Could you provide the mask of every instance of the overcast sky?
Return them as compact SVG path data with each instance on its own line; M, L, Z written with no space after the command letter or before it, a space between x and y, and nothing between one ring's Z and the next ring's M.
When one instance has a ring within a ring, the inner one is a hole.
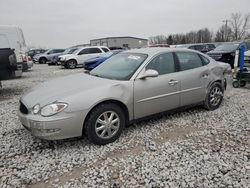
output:
M17 25L21 27L27 44L46 47L66 47L78 44L89 43L90 39L112 36L130 36L146 38L152 36L161 34L168 35L172 33L177 33L188 32L192 30L197 30L206 27L214 31L218 29L224 19L230 19L231 13L241 12L244 14L250 12L250 0L0 0L0 25Z

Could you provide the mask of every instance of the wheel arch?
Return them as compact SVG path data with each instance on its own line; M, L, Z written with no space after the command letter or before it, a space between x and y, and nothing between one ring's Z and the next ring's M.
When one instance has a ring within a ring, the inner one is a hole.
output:
M224 89L223 82L223 81L219 79L212 81L208 84L207 88L207 92L209 90L211 86L215 83L217 83L221 84L221 85Z
M70 59L66 61L66 63L70 61L75 61L77 65L77 60L73 58L70 58Z
M123 111L125 115L125 125L128 125L129 123L129 112L127 106L122 102L118 100L113 99L109 99L109 100L102 101L98 103L94 106L91 109L87 114L84 120L82 130L82 134L84 134L84 128L85 124L89 117L91 113L94 109L100 105L108 103L114 104L120 107Z
M48 60L45 56L41 56L38 61L40 62L41 59L46 59L46 62Z

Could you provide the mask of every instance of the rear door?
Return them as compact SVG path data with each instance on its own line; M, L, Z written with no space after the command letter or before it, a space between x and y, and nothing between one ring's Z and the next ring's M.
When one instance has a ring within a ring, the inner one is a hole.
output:
M78 64L84 64L85 61L91 58L97 57L101 54L103 53L99 48L95 47L91 48L86 48L84 49L80 52L79 52L78 56L79 54L78 59Z
M202 57L200 54L193 52L176 52L175 55L176 53L177 60L179 64L180 76L179 78L180 82L180 98L181 106L184 106L204 101L206 93L206 89L210 79L210 73L209 66L206 65L205 61L202 60L203 55Z
M136 79L134 83L134 113L135 119L154 114L179 107L180 103L180 97L179 93L180 87L179 76L176 71L176 67L173 54L171 53L164 53L166 54L161 54L154 58L142 71L146 71L147 69L151 69L156 70L159 74L159 76L154 78Z

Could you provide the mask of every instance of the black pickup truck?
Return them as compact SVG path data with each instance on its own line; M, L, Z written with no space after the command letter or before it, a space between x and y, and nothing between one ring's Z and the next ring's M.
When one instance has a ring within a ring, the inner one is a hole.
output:
M22 65L19 64L18 66L17 62L16 57L14 52L15 51L9 48L0 48L0 87L1 85L1 81L3 80L7 80L12 78L21 77L22 75Z

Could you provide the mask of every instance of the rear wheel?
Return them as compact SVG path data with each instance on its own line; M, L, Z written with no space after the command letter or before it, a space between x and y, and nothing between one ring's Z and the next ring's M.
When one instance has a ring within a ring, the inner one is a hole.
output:
M234 80L232 84L234 88L239 88L240 86L240 81L236 80L235 81Z
M125 116L123 110L118 106L114 104L110 103L106 103L96 107L90 114L88 119L86 121L84 128L85 133L90 141L95 144L102 145L107 144L113 142L117 139L118 139L121 134L123 129L125 126Z
M67 63L67 68L71 69L75 69L77 64L75 60L69 60Z
M220 83L216 82L214 83L210 86L210 87L206 96L205 102L204 103L204 107L209 110L214 110L218 108L222 102L224 93L224 91Z
M240 87L245 87L246 85L246 81L245 80L241 80L240 83Z

